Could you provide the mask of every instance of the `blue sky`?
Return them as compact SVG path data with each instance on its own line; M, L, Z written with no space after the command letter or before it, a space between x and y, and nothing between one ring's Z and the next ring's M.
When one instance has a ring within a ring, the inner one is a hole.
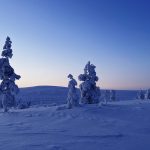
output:
M119 89L145 89L150 87L150 35L150 2L145 0L0 0L0 43L1 51L7 35L11 37L14 56L11 61L11 63L17 73L23 77L16 83L21 87L40 85L46 85L67 86L68 81L67 76L71 72L77 80L79 73L83 73L83 69L88 60L97 66L96 71L100 79L97 84L102 88Z

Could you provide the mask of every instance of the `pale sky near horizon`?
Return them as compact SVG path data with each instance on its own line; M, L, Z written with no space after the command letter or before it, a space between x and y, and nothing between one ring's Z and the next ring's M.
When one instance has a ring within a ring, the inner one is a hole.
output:
M10 62L16 73L21 75L22 77L17 83L20 87L24 87L42 85L67 86L68 83L67 74L72 73L79 84L78 75L82 73L85 65L89 59L96 67L96 71L100 81L96 84L102 88L117 89L143 89L150 88L150 24L150 2L147 0L20 0L0 0L0 46L2 50L7 34L12 40L13 57Z

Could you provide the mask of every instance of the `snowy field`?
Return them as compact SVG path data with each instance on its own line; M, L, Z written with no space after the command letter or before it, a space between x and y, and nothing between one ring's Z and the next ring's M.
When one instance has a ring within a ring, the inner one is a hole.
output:
M66 109L64 105L54 106L41 106L35 105L29 109L17 110L11 110L7 113L3 113L0 109L0 150L150 150L150 116L149 118L150 111L150 101L146 100L142 101L138 100L123 100L125 101L110 102L106 105L99 107L95 104L85 105L71 109Z

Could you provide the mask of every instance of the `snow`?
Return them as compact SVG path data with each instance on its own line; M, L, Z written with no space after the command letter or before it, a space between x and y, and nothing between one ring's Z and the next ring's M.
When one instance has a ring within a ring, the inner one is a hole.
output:
M150 138L150 100L125 100L124 101L108 102L108 104L100 107L96 104L88 104L79 106L72 109L66 109L65 105L50 106L46 107L38 105L32 107L28 109L18 110L20 109L11 109L9 113L4 113L0 109L0 150L84 150L82 149L89 150L149 150L150 144L149 140Z

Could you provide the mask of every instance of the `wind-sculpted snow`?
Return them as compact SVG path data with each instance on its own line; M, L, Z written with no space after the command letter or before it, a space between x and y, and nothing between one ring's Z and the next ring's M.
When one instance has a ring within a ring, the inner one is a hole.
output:
M0 150L84 150L82 149L91 150L130 150L149 150L150 145L149 141L150 137L150 127L149 125L150 119L148 115L146 115L150 113L150 101L130 100L129 101L109 102L106 106L98 107L97 104L83 105L76 107L73 109L67 109L65 105L46 107L33 107L28 109L22 110L11 110L7 113L0 112Z

